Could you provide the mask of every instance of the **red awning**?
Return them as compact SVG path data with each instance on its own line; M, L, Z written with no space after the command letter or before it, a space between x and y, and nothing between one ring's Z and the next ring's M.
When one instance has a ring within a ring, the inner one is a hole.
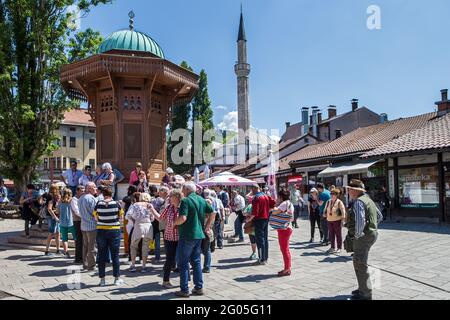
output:
M293 177L289 178L288 183L302 183L302 177L300 176L298 177Z

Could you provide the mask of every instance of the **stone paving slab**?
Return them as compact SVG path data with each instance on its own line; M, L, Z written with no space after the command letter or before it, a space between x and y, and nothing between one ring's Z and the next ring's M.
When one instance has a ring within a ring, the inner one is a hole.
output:
M223 250L218 250L213 254L212 273L204 275L206 296L200 297L191 297L192 300L230 300L285 299L302 300L309 299L332 300L345 300L356 286L351 257L344 252L339 256L325 254L328 248L309 243L309 221L301 221L299 229L295 229L291 242L293 272L291 277L281 278L276 277L276 273L282 269L282 256L279 250L276 232L270 231L270 258L267 266L254 266L252 261L247 260L251 253L249 243L241 244L226 244ZM107 281L110 285L103 288L98 287L99 277L94 273L71 273L68 268L73 266L70 261L60 258L48 258L38 252L26 250L8 249L5 242L6 234L21 231L23 221L13 220L0 221L0 250L0 267L3 271L0 275L0 292L6 292L0 299L67 300L98 300L147 299L162 300L175 299L173 293L177 288L169 290L161 288L162 276L162 265L151 265L150 272L132 274L127 271L128 265L124 259L121 264L121 270L125 285L121 287L112 286L112 268L107 269ZM407 299L422 300L450 299L450 273L448 269L450 262L450 227L443 225L432 225L385 223L380 230L379 239L372 250L369 263L373 267L375 283L374 299L397 300ZM179 284L176 273L171 280L174 285ZM73 279L80 280L79 286L70 285Z

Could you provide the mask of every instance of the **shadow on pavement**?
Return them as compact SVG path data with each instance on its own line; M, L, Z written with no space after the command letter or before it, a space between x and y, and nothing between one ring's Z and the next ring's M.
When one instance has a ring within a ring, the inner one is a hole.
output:
M247 262L250 260L247 258L231 258L233 259L228 259L218 260L218 263L236 263L243 262Z
M51 288L46 288L39 290L42 292L47 292L52 293L59 292L74 291L86 289L90 289L98 287L97 285L87 285L83 283L78 284L80 285L79 289L72 288L71 289L69 285L65 284L61 284ZM77 286L74 284L72 284L73 287Z
M176 296L175 296L174 292L168 292L161 295L155 296L142 296L130 299L133 300L178 300L182 301L183 300ZM182 299L185 301L189 301L189 299L185 298L187 299Z
M323 251L324 252L320 251L316 251L318 252L304 252L300 255L305 256L326 256L327 254L327 253Z
M423 223L402 222L400 223L388 222L384 222L379 225L379 229L382 230L406 231L411 232L421 232L428 233L443 234L450 235L450 225L441 224Z
M164 290L159 282L153 282L151 283L147 283L139 285L134 287L128 288L124 286L125 287L113 287L111 291L109 292L113 295L117 295L130 294L137 293L135 294L150 292L160 292ZM126 278L125 280L124 279L126 285Z
M326 297L314 298L310 300L349 300L351 297L351 295L337 295L339 296Z
M233 279L238 282L256 282L256 283L273 278L277 278L279 277L275 274L271 274L267 275L250 275L245 277L237 278Z
M352 259L351 257L335 256L330 256L318 262L323 263L331 263L342 262L346 263L352 261Z
M245 263L239 263L224 265L220 265L215 267L216 269L223 270L239 268L247 267L251 267L255 265L255 262L249 262ZM249 260L247 259L246 259L247 261Z

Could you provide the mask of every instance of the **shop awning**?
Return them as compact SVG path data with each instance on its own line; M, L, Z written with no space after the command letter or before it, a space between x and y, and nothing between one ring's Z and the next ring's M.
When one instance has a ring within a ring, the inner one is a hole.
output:
M350 174L365 173L372 166L379 162L379 160L375 161L359 163L352 163L354 162L345 163L341 165L333 167L330 167L322 171L318 174L321 177L332 177L341 175Z

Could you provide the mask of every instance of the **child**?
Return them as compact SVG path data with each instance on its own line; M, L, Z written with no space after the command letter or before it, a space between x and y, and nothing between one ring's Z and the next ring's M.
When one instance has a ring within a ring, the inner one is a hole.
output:
M69 188L64 189L61 202L57 205L57 210L59 214L60 224L60 229L61 237L63 242L63 246L64 254L66 258L70 258L70 255L68 251L68 242L69 238L68 235L70 231L74 240L76 241L76 233L73 222L73 217L71 211L70 203L72 199L72 192Z

